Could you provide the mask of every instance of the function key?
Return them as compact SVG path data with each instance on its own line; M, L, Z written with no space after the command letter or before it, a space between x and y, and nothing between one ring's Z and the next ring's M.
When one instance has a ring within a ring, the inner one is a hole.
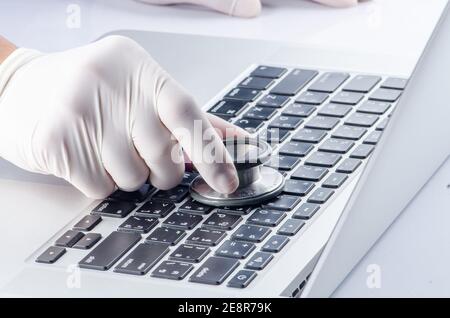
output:
M257 243L263 241L267 236L270 232L269 228L253 225L242 225L233 233L232 238L234 240L244 241Z
M335 72L327 72L320 76L308 89L308 90L328 93L332 93L342 85L346 81L350 74L345 73Z
M381 87L386 88L392 89L403 90L405 89L408 82L408 80L407 79L399 78L394 78L390 77L392 78L387 78L381 85Z
M175 210L175 204L171 202L151 200L147 202L136 211L136 215L147 216L153 216L157 217L162 218L166 217L174 208Z
M231 100L237 100L249 102L253 101L259 97L261 93L261 91L260 90L245 88L235 88L227 94L224 98L224 99Z
M344 173L348 173L346 174L352 173L361 165L362 161L357 159L350 158L346 158L337 168L336 171L339 172Z
M167 219L162 223L166 226L178 228L185 230L189 230L192 229L203 220L202 216L194 214L180 212L176 212L167 217Z
M74 231L75 230L82 231L91 231L95 226L99 224L102 220L101 216L97 215L86 215L77 223L73 226Z
M243 110L247 104L247 102L246 101L236 100L221 100L212 107L212 108L207 112L212 114L229 118L234 117L240 114Z
M314 187L316 185L312 182L299 180L289 179L285 181L285 185L283 191L284 193L289 194L300 196L304 196L310 192Z
M238 241L233 241L227 240L229 241L226 241L216 250L215 255L218 256L233 258L240 259L244 259L249 256L251 252L255 249L255 245L251 243Z
M93 247L101 238L102 237L101 234L97 233L87 233L84 237L79 240L73 247L73 248L82 249L89 249Z
M315 182L319 181L328 173L328 169L320 167L306 166L300 166L291 176L291 178L309 181L313 181Z
M355 105L359 103L364 97L364 94L360 93L353 92L341 91L332 97L331 102L333 103L344 104Z
M285 108L282 112L283 115L292 116L296 116L305 118L310 116L316 109L313 105L296 104L294 103Z
M38 257L35 261L38 263L52 264L56 262L61 256L65 254L66 250L65 248L61 247L51 246Z
M121 231L129 231L141 233L147 233L158 224L158 220L156 218L152 218L137 216L131 216L124 222L119 226L118 230Z
M267 165L273 168L280 170L291 170L301 161L299 157L283 155L272 155L268 164Z
M114 268L114 272L129 274L134 275L145 275L163 256L169 252L168 244L156 243L150 243L140 244L129 254Z
M284 106L290 99L289 97L281 95L268 94L264 96L256 103L260 106L269 107L280 108Z
M56 240L55 244L56 246L65 247L71 247L81 239L84 235L82 232L71 230L67 230L61 237Z
M92 210L92 214L106 216L110 217L123 218L132 212L137 206L135 203L131 202L121 201L105 200Z
M251 224L267 226L274 227L278 225L285 217L286 215L284 212L280 211L271 210L263 209L258 209L248 218L247 223Z
M371 100L381 101L388 102L395 102L399 98L402 93L402 91L394 89L379 88L368 98Z
M211 212L214 208L211 206L206 205L196 201L192 199L190 199L182 205L178 210L182 212L192 213L203 214L207 214Z
M343 89L343 90L348 91L352 91L356 92L367 93L371 90L381 81L381 77L377 76L363 75L358 75L353 78L350 81Z
M234 228L242 221L242 216L226 213L214 213L202 224L205 226L215 228L221 230L230 230Z
M279 82L271 91L272 94L286 95L291 96L295 95L316 76L317 76L318 72L316 71L310 70L294 69Z
M210 249L206 247L201 246L197 246L185 244L182 244L174 251L170 254L170 259L175 260L181 261L185 262L196 263L200 262L210 251Z
M289 219L281 226L277 232L278 234L288 236L292 236L296 234L304 225L304 221L299 220L295 219Z
M179 229L175 229L164 227L158 227L160 228L156 228L146 239L146 242L159 242L168 244L173 245L175 245L180 242L182 238L186 235L185 231Z
M323 188L319 188L315 190L308 199L308 202L313 203L322 204L326 202L334 193L334 190Z
M160 190L153 196L153 200L154 199L166 200L178 203L185 199L188 196L189 192L189 188L185 186L180 185L176 187L168 190Z
M260 90L264 90L270 87L273 83L273 79L262 77L250 76L252 77L248 77L241 82L238 86L244 88L256 89Z
M272 253L276 253L280 252L285 245L289 242L289 238L285 236L279 235L273 235L273 236L269 238L269 240L265 243L261 249L263 251Z
M170 261L163 261L151 274L152 277L162 278L174 280L180 280L184 279L193 268L192 264L180 262Z
M239 270L228 283L227 285L228 287L239 288L246 288L257 275L256 272L249 270Z
M287 72L287 69L278 67L264 66L258 66L251 74L251 76L255 76L271 78L278 78L280 77Z
M108 199L115 200L132 202L139 203L143 202L149 195L149 194L155 190L155 188L148 184L144 184L141 188L137 190L132 192L128 192L120 190L115 191L115 192L108 197Z
M292 140L295 141L300 141L312 143L317 143L321 141L327 134L327 132L322 130L317 129L301 128L294 136L293 134Z
M195 230L186 240L187 243L193 244L211 246L215 246L219 244L223 239L226 235L226 232L218 230L202 228Z
M329 95L325 93L309 91L306 91L299 95L295 102L297 103L306 104L317 105L321 105L327 99Z
M273 254L262 252L256 252L248 261L245 265L246 270L247 269L256 270L261 270L265 268L270 262L274 257Z
M200 266L194 274L190 276L189 281L192 282L205 284L218 285L222 284L227 277L239 266L239 261L233 259L229 259L218 257L210 257Z
M283 194L278 196L274 199L266 203L263 207L270 209L272 209L284 211L289 211L293 209L301 200L299 197L290 195L285 195Z
M235 125L241 128L246 130L251 133L253 133L257 131L264 125L264 120L250 119L242 118L244 119L239 119L238 121L234 122Z
M304 203L296 210L292 217L296 219L304 219L308 220L309 219L318 211L319 211L320 207L318 204L310 203Z

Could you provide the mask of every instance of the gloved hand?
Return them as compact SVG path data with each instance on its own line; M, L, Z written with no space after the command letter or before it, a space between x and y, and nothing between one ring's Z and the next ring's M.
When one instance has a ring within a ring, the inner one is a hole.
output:
M67 180L88 196L94 198L104 198L118 188L128 191L136 190L149 179L152 184L161 189L169 189L181 181L184 171L183 149L207 182L216 190L225 193L233 192L238 185L237 175L230 156L226 151L218 132L233 135L245 134L242 130L216 117L207 115L199 109L190 95L176 82L135 42L125 37L111 36L92 44L60 53L46 54L26 49L18 49L0 65L0 156L22 168L34 172L56 175ZM215 150L214 157L204 157L211 148Z
M205 6L217 11L230 15L235 16L249 18L254 17L259 15L261 11L261 0L136 0L138 1L158 5L168 5L185 3ZM335 7L349 7L357 4L359 0L311 0L316 2Z

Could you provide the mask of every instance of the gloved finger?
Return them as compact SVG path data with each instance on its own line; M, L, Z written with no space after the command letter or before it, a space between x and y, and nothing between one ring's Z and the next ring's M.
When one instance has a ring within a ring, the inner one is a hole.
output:
M261 4L260 0L139 0L137 1L148 3L150 4L163 5L186 3L205 6L220 12L233 16L248 18L257 17L261 12Z
M326 5L334 7L347 7L354 6L358 4L358 0L313 0L313 1Z
M222 193L230 193L234 192L239 183L236 170L233 164L232 159L226 150L222 140L210 123L205 113L199 109L191 97L173 80L166 76L166 79L162 82L156 102L157 110L160 118L162 122L178 140L180 144L206 182L215 190Z
M250 135L248 132L241 128L219 117L212 114L206 113L207 117L212 126L218 131L218 133L222 138L222 139L234 137L249 137Z

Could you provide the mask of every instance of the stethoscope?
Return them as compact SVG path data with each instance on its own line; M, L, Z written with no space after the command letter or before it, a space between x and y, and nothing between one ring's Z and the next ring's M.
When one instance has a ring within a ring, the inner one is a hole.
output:
M275 169L264 165L271 157L272 149L268 143L262 140L254 138L243 138L241 139L226 139L224 142L225 146L232 158L238 173L239 185L236 191L230 194L223 194L216 191L209 186L201 176L196 177L190 184L190 192L193 199L201 203L213 206L221 207L225 207L256 205L275 197L281 193L285 183L284 176Z

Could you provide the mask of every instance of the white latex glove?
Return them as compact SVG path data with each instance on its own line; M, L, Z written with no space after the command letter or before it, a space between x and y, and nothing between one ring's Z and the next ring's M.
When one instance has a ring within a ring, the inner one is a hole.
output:
M223 13L233 16L248 18L254 17L259 15L261 11L261 0L136 0L138 1L158 5L169 5L185 3L204 6ZM335 7L349 7L357 4L359 0L311 0L316 2Z
M207 115L198 108L192 98L135 42L125 37L111 36L89 45L60 53L42 54L34 50L18 49L0 65L0 156L22 168L34 172L56 175L67 180L89 197L104 198L115 190L116 185L123 190L132 191L137 189L149 179L152 184L161 189L168 189L178 184L182 178L184 170L182 147L208 183L216 190L225 193L233 192L238 185L236 171L217 131L223 132L231 128L233 134L244 133L231 124L211 115ZM216 149L217 164L205 162L201 156L205 146ZM201 133L209 133L212 140L203 140L202 135L193 136L194 122L201 123Z

